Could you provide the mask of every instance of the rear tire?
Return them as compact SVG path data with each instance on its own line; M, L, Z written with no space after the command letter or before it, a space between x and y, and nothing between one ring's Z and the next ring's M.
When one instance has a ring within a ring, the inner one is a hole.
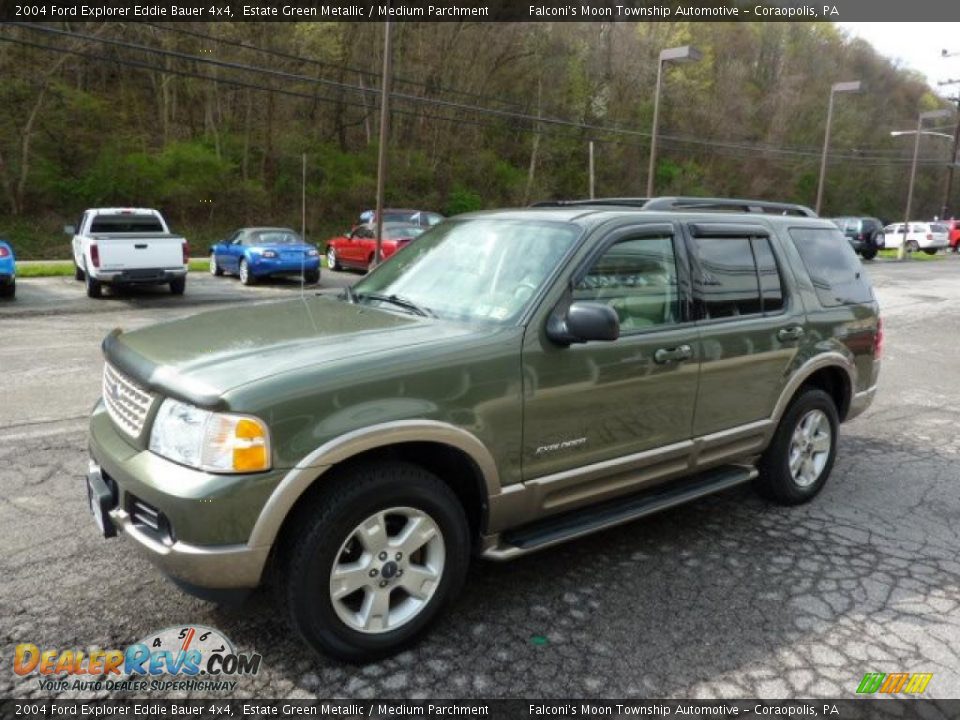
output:
M935 248L926 248L925 250L924 248L924 253L931 256L935 255L937 253L937 249Z
M0 285L0 297L7 299L12 299L15 297L16 289L16 282L13 278L9 284Z
M795 397L784 414L770 444L758 464L759 475L753 485L763 497L782 505L798 505L809 501L818 494L828 479L835 459L839 421L837 409L831 396L822 390L808 387Z
M861 255L864 260L871 260L875 258L879 250L875 247L866 247L861 251Z
M419 467L403 462L363 463L343 470L336 478L324 478L322 487L301 506L284 533L279 555L280 597L288 612L292 627L312 649L351 662L369 661L392 654L419 639L433 620L453 601L465 581L471 545L469 527L463 508L453 491L436 476Z
M333 247L328 247L326 256L327 258L327 267L332 270L338 271L342 269L342 267L338 259L336 251Z
M186 277L182 277L171 281L169 285L171 293L174 295L183 295L185 291L186 281Z
M248 286L255 284L255 278L249 269L249 266L246 259L241 259L239 266L239 277L242 284Z
M219 266L216 260L216 257L214 253L210 253L209 270L212 275L217 276L223 276L223 270Z
M85 272L84 275L87 297L94 299L102 298L102 283L90 276L89 272Z
M315 271L306 271L304 278L306 284L317 284L320 278L320 274L319 269Z

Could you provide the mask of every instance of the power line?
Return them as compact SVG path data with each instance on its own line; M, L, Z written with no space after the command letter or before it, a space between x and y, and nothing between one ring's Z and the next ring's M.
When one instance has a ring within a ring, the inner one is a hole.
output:
M0 36L0 40L48 51L67 53L94 60L110 62L151 71L210 81L262 91L278 93L310 100L357 107L369 112L369 107L359 102L327 97L284 89L265 86L239 80L218 77L157 66L137 61L123 60L81 51L38 44L23 40ZM700 139L681 136L660 135L661 140L671 144L692 145L713 149L718 154L722 150L801 158L817 157L818 153L773 146ZM890 165L907 164L911 160L905 157L901 159L865 154L847 154L835 153L830 157L834 160L848 160L867 165ZM135 50L144 49L158 54L180 56L184 59L210 62L205 58L118 41L113 41L61 31L53 30L56 34L78 37L83 40L93 39L123 46L132 45ZM490 123L399 109L393 109L397 114L489 128L498 127ZM568 133L546 131L542 128L534 132L550 134L570 140L582 139ZM597 138L599 142L637 147L642 147L639 143ZM945 165L944 160L936 158L922 158L918 162L923 165ZM567 121L563 124L579 129L586 129L592 126ZM289 75L280 71L252 68L256 71ZM623 133L622 129L604 128L604 132Z

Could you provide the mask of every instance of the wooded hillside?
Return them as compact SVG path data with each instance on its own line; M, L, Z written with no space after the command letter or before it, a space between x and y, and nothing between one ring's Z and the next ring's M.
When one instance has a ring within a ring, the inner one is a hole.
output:
M644 195L658 53L662 48L692 43L704 53L700 63L666 67L661 108L657 193L749 196L814 204L829 87L838 80L863 80L863 93L837 96L823 214L873 214L885 219L899 218L905 203L912 140L888 132L916 127L917 112L939 106L922 77L898 69L862 41L847 39L829 23L676 23L404 24L394 25L394 75L387 205L432 208L448 214L484 207L522 205L537 199L587 196L587 141L596 141L596 195ZM320 242L374 204L379 83L383 26L377 23L152 23L48 24L57 34L9 24L0 29L0 231L21 244L21 256L67 256L59 229L87 205L153 205L167 212L175 228L202 242L243 224L300 224L301 153L308 154L307 223L309 239ZM923 139L915 205L918 218L940 211L949 143L936 137Z

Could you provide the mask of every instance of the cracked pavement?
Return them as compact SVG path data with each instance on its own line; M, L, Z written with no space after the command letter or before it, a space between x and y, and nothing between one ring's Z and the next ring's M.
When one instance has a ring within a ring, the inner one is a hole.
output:
M933 672L925 697L960 698L960 434L956 411L960 398L960 257L928 262L867 264L882 306L886 336L880 391L870 411L843 427L834 473L822 494L808 505L787 509L768 505L744 487L506 564L474 563L462 597L421 644L393 658L359 668L315 656L294 637L264 591L240 607L220 607L186 596L119 540L100 539L87 509L82 479L86 464L84 417L100 391L99 339L115 325L131 328L203 309L132 300L91 316L69 315L52 308L21 319L8 308L4 311L0 367L5 384L0 407L0 697L46 697L34 676L19 679L12 671L13 646L24 641L51 648L121 648L155 630L181 624L204 624L220 629L240 650L264 655L260 675L239 679L236 696L311 698L546 697L849 698L866 672ZM23 280L24 289L43 291L42 281ZM199 697L205 693L175 693L164 697ZM62 697L107 696L86 692Z

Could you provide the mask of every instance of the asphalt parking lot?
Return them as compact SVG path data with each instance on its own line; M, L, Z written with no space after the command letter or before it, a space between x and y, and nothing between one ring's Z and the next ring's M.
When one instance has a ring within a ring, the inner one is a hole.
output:
M80 284L66 278L20 281L17 301L0 309L0 697L46 697L35 677L15 677L10 664L14 645L27 641L45 648L121 648L155 630L184 623L216 626L243 651L263 654L261 674L238 681L237 697L407 698L440 697L851 697L866 672L932 672L926 696L960 698L960 428L960 259L952 255L939 261L867 264L880 301L887 335L880 391L870 411L843 428L836 466L825 491L808 505L787 510L766 504L741 488L509 564L475 563L462 598L422 644L394 658L357 668L311 655L291 634L264 592L240 608L218 607L183 594L119 541L100 539L87 510L82 480L86 465L84 418L100 392L100 339L116 325L129 329L222 304L290 296L300 291L293 282L243 288L234 281L191 275L186 297L176 299L159 290L89 302ZM342 286L360 276L325 272L320 289Z

